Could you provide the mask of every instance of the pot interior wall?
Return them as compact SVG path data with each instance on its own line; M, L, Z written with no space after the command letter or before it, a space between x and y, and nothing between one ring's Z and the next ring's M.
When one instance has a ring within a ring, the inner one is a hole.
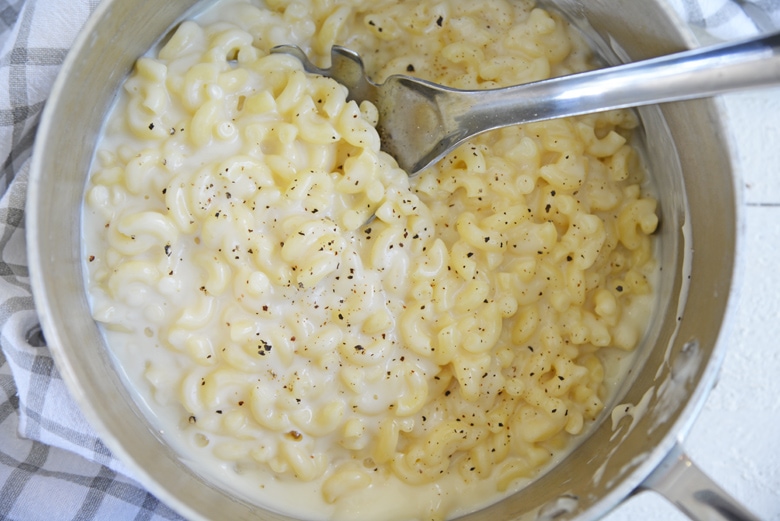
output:
M709 387L720 357L716 342L730 291L736 239L736 204L729 158L714 103L695 101L641 110L650 169L660 196L661 225L659 254L663 268L658 312L634 373L619 393L616 404L647 405L647 414L628 416L613 426L609 415L563 463L514 496L466 519L535 519L555 516L593 518L605 513L635 488L686 430ZM131 68L134 57L146 51L196 1L170 0L166 3L104 0L64 65L67 75L59 78L43 120L36 147L27 210L31 280L44 331L62 376L90 421L108 445L156 495L193 519L287 519L246 505L197 478L161 440L133 402L116 373L104 370L110 363L100 333L91 318L84 293L80 251L80 203L98 129L112 101L112 95ZM630 2L618 0L561 0L555 3L594 38L608 61L620 58L640 59L683 49L692 43L660 1ZM91 129L91 133L72 132L72 128ZM687 299L678 297L688 287Z

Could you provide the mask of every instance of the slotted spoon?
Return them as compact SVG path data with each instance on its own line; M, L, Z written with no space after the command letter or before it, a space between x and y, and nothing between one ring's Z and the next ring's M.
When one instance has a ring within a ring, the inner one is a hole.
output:
M407 75L392 75L382 84L373 83L366 75L361 57L356 52L336 45L331 50L331 68L317 68L300 48L288 45L275 47L272 52L287 53L300 59L306 71L333 78L348 88L350 98L358 101L369 100L377 106L379 114L378 130L383 150L394 157L402 168L412 176L434 163L464 141L486 131L512 125L621 108L710 96L737 90L780 83L780 31L733 43L728 43L592 71L499 89L470 91L453 89Z

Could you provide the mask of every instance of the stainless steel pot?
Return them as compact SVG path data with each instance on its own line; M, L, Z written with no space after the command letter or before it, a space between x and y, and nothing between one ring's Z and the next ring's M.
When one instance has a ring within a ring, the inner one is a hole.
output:
M753 519L705 477L686 459L680 445L714 382L725 351L717 339L732 298L739 236L738 195L728 152L729 140L715 101L694 101L641 109L648 160L660 197L659 254L663 267L658 310L631 378L618 391L612 410L566 459L521 492L464 519L596 519L633 494L644 489L658 490L695 519ZM40 126L30 179L27 212L27 237L32 286L44 333L65 382L86 416L108 446L152 493L187 517L195 519L288 519L247 504L211 485L186 467L141 414L112 367L102 338L90 315L85 293L80 245L80 204L96 138L118 87L129 71L135 57L143 53L197 2L193 0L146 2L139 0L103 0L76 42L53 89ZM662 0L560 0L555 2L589 37L607 62L629 61L672 52L695 45L695 41Z

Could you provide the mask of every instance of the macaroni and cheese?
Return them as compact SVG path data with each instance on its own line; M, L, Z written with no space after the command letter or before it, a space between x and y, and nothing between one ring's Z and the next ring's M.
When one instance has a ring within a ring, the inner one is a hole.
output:
M630 137L639 120L628 109L509 128L478 136L411 180L379 146L374 105L348 101L346 88L329 79L305 73L296 58L268 52L276 44L296 44L324 67L335 43L360 52L374 80L396 73L416 75L458 88L481 89L521 83L591 68L588 47L562 18L525 0L392 0L268 0L264 3L222 0L196 20L184 21L154 53L139 59L106 125L85 194L85 261L94 318L103 326L111 350L147 406L190 461L216 461L250 500L302 516L384 519L443 519L496 499L535 476L600 414L606 399L603 351L635 349L652 310L656 201L643 192L643 169ZM281 500L284 487L298 491L294 505Z

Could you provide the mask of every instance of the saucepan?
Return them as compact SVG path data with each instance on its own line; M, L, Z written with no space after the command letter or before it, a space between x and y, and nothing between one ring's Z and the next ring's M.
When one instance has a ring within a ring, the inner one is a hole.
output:
M693 518L714 519L752 518L694 467L680 446L714 383L726 348L719 339L734 301L740 243L739 186L732 167L729 136L716 100L697 100L640 108L646 157L659 197L658 255L662 267L656 312L635 366L596 426L566 458L518 493L463 519L597 519L634 494L647 488L661 492ZM282 515L258 508L203 480L180 460L140 411L115 370L97 326L91 317L82 273L80 206L96 139L121 81L127 76L136 57L144 53L181 18L198 7L196 0L143 1L139 0L103 0L77 40L54 87L41 122L32 164L26 217L31 281L42 327L60 373L88 420L110 449L151 492L186 517L194 519L289 519ZM696 41L663 0L628 2L620 0L559 0L553 3L586 34L605 62L613 64L667 54L695 46Z

